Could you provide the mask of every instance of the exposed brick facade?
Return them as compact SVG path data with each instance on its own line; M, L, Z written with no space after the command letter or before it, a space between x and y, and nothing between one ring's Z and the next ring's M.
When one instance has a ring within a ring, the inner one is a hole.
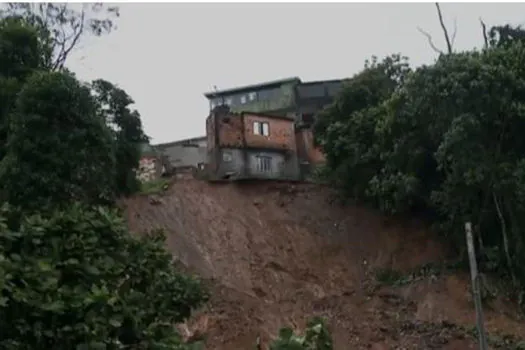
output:
M295 130L295 121L291 118L248 112L235 113L225 109L215 109L206 120L206 125L208 145L208 169L212 175L219 179L234 177L241 178L299 179L301 175L299 160L311 163L320 163L324 161L323 155L313 144L313 136L311 130L307 129Z
M239 148L245 147L260 148L268 148L282 150L296 151L295 137L294 132L294 124L293 120L279 117L242 113L232 113L225 116L217 118L218 138L218 146L222 147ZM264 123L268 123L269 129L269 135L267 136L254 134L254 122ZM215 130L212 122L213 118L209 118L207 124L209 148L215 147L214 138Z
M297 147L297 151L299 158L303 161L307 161L312 164L319 164L325 162L325 157L320 148L314 145L314 138L312 130L309 128L303 128L296 131L295 136L295 140Z
M243 139L242 114L228 114L228 115L217 118L218 138L218 144L220 147L243 148Z
M296 152L295 138L294 133L294 121L286 118L282 118L270 117L262 115L252 114L245 114L245 133L247 146L252 147L272 148L286 150ZM258 135L254 133L253 127L255 122L263 123L266 122L269 126L269 136Z

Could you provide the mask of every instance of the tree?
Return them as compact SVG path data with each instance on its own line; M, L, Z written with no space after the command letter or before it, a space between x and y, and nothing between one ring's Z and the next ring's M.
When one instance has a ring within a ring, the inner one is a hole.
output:
M38 32L24 20L20 18L8 18L0 19L0 160L4 157L7 138L8 117L15 103L16 97L22 86L29 76L38 70L47 69L51 53L51 49L39 40Z
M136 239L126 231L124 220L112 210L74 205L64 211L55 211L14 220L19 214L4 206L0 216L0 326L2 333L0 348L10 350L55 349L59 350L82 349L185 349L174 325L188 318L192 309L206 301L207 296L198 280L178 273L173 264L173 258L164 248L165 242L162 234L158 233Z
M69 55L76 46L80 43L83 36L87 34L98 36L109 33L115 28L114 19L119 17L119 8L114 6L106 6L101 3L84 4L58 3L8 3L6 9L0 13L1 17L12 16L18 16L23 18L35 27L39 31L42 41L52 48L52 53L51 67L53 70L62 69Z
M99 203L111 201L113 197L115 166L113 143L110 131L103 120L96 114L95 103L88 88L67 73L57 73L42 72L34 74L28 81L18 95L15 109L9 122L7 151L6 156L0 164L0 184L6 200L15 205L30 209L37 209L51 205L66 206L73 201L81 201L85 203Z
M514 44L518 41L525 42L525 30L522 29L520 25L515 27L507 24L505 25L492 27L489 32L487 37L488 39L488 44L493 47L506 47L510 46Z
M3 135L7 140L5 155L0 160L0 195L4 203L0 213L0 348L29 350L36 349L187 349L173 325L189 317L191 310L205 301L207 297L198 280L178 273L173 264L173 258L166 250L163 235L157 233L136 238L127 231L123 219L113 207L116 171L115 167L116 147L114 131L107 125L106 114L102 114L89 86L80 82L65 69L52 72L46 62L50 50L40 28L31 27L25 18L9 18L0 20L0 89ZM140 119L137 113L122 113L128 104L116 98L117 94L108 100L115 106L114 121L129 133L140 129ZM133 136L122 134L123 139L134 140Z
M441 55L435 64L421 67L412 72L407 69L400 83L377 84L381 81L389 82L387 74L372 75L368 68L351 79L334 104L323 112L315 132L326 154L329 173L344 194L375 205L386 213L422 214L440 227L444 238L452 247L464 247L463 225L465 221L473 221L484 268L510 277L516 285L525 282L525 235L524 226L525 208L522 196L525 192L525 144L520 131L525 122L525 45L519 33L513 30L497 35L485 50ZM391 88L378 89L378 85ZM376 78L383 76L386 80Z
M126 92L107 81L100 79L92 82L91 84L97 104L98 113L114 131L114 137L116 144L116 189L117 193L127 195L139 190L139 183L136 177L134 170L138 168L141 152L141 145L145 142L149 141L143 130L140 115L136 110L131 110L130 107L134 102Z
M396 55L391 55L379 63L375 57L370 61L366 63L364 70L345 83L344 88L331 106L321 113L314 126L316 140L321 146L326 154L327 166L332 174L332 180L340 186L347 193L358 199L366 199L368 183L378 171L380 167L378 149L374 144L376 124L384 111L384 103L403 83L410 70L406 58Z
M438 2L436 2L435 5L438 17L439 22L444 35L445 41L447 48L446 54L453 54L453 49L455 42L457 31L457 19L454 20L454 29L452 35L450 35L448 30L445 24L442 13L441 8ZM437 53L441 55L445 54L444 52L435 45L431 35L429 33L418 27L418 31L426 37L431 48Z

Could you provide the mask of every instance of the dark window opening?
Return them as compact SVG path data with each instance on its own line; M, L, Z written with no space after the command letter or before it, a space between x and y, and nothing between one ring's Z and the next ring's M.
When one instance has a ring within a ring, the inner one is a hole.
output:
M307 113L302 115L302 121L306 123L313 123L314 121L314 114L312 113Z
M271 172L271 168L272 162L271 163L272 158L267 156L258 156L257 159L257 170L260 172Z

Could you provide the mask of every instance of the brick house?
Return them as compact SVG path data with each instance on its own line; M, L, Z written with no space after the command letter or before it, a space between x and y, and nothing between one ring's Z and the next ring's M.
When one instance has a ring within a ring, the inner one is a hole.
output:
M233 180L246 179L266 179L299 180L300 174L294 129L294 120L288 117L252 112L232 112L228 106L217 106L211 112L206 121L208 160L207 170L211 180L229 179Z
M232 112L243 113L249 112L284 118L292 121L294 125L295 145L302 174L307 175L316 165L324 162L324 156L320 149L314 144L312 127L317 113L332 102L337 94L342 88L344 80L327 80L307 82L303 82L297 77L278 80L218 91L209 92L203 95L209 100L210 112L219 106L225 105L229 107Z

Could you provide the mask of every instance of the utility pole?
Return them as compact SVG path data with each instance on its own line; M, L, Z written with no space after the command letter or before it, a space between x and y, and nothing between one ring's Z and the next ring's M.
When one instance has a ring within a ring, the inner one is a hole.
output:
M480 350L488 350L488 348L485 331L480 286L480 282L477 265L475 250L473 240L472 227L471 222L465 222L465 229L468 252L472 286L472 292L475 306L476 314L476 324L478 333L479 347Z

